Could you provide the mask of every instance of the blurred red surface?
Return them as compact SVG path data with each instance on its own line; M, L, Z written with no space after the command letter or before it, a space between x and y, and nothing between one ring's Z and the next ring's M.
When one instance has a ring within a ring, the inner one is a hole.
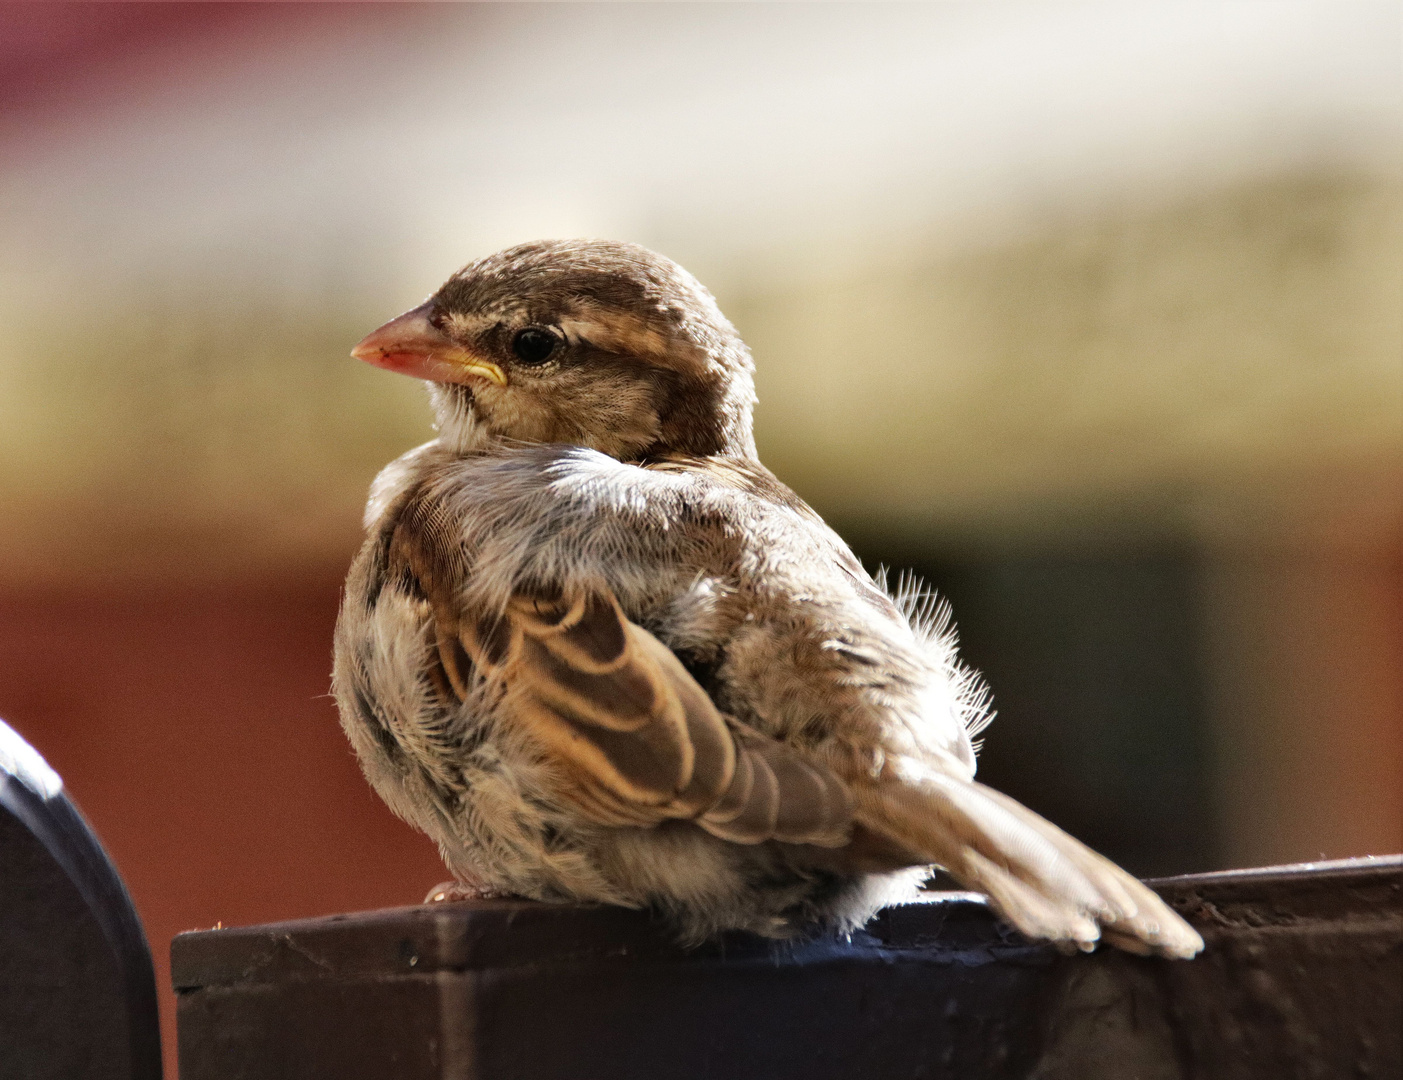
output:
M169 983L169 942L181 930L415 903L446 873L431 842L394 818L363 781L328 695L332 634L340 582L328 578L266 587L90 592L31 592L0 596L0 714L46 757L93 826L128 884L149 938L157 971L168 1076L174 1078L174 1000Z

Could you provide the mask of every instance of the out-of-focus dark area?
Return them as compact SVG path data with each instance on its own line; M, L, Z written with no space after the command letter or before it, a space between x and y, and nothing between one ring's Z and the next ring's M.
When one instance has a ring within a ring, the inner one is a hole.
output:
M710 286L756 352L761 456L851 540L868 565L915 569L952 601L968 660L988 676L999 717L985 736L982 775L1141 873L1178 872L1403 850L1403 19L1399 2L1203 4L677 5L4 5L0 27L0 711L59 771L127 879L162 970L174 931L416 901L445 875L430 844L390 817L361 780L326 693L339 580L357 544L365 488L380 465L431 435L422 387L346 357L361 334L420 300L465 261L526 238L590 234L638 241L676 258Z

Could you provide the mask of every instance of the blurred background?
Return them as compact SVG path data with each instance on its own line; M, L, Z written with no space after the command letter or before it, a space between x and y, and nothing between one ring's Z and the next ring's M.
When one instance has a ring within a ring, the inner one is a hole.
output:
M169 937L183 929L415 902L445 874L429 843L390 816L361 779L327 694L332 624L367 485L381 464L432 435L423 387L347 358L363 333L423 298L463 262L527 238L585 235L635 240L676 258L709 284L757 356L761 456L848 537L869 567L912 568L952 600L967 657L991 682L999 718L987 733L981 774L1143 875L1403 851L1403 24L1399 2L1262 3L823 5L3 5L0 24L0 712L57 767L125 875L151 938L163 989Z

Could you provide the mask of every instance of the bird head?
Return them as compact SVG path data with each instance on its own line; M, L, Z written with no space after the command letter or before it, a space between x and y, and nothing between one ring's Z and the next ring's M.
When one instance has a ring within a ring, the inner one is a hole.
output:
M442 441L466 453L500 443L564 443L589 447L628 462L668 453L755 456L751 417L754 401L751 354L706 289L678 264L636 245L606 241L535 241L480 259L454 274L430 299L369 334L351 353L360 360L428 381Z

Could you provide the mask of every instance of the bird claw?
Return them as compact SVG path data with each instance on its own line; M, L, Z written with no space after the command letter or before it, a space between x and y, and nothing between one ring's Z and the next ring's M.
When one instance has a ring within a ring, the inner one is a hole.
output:
M496 899L509 895L480 884L466 883L455 880L439 884L432 888L424 900L424 904Z

